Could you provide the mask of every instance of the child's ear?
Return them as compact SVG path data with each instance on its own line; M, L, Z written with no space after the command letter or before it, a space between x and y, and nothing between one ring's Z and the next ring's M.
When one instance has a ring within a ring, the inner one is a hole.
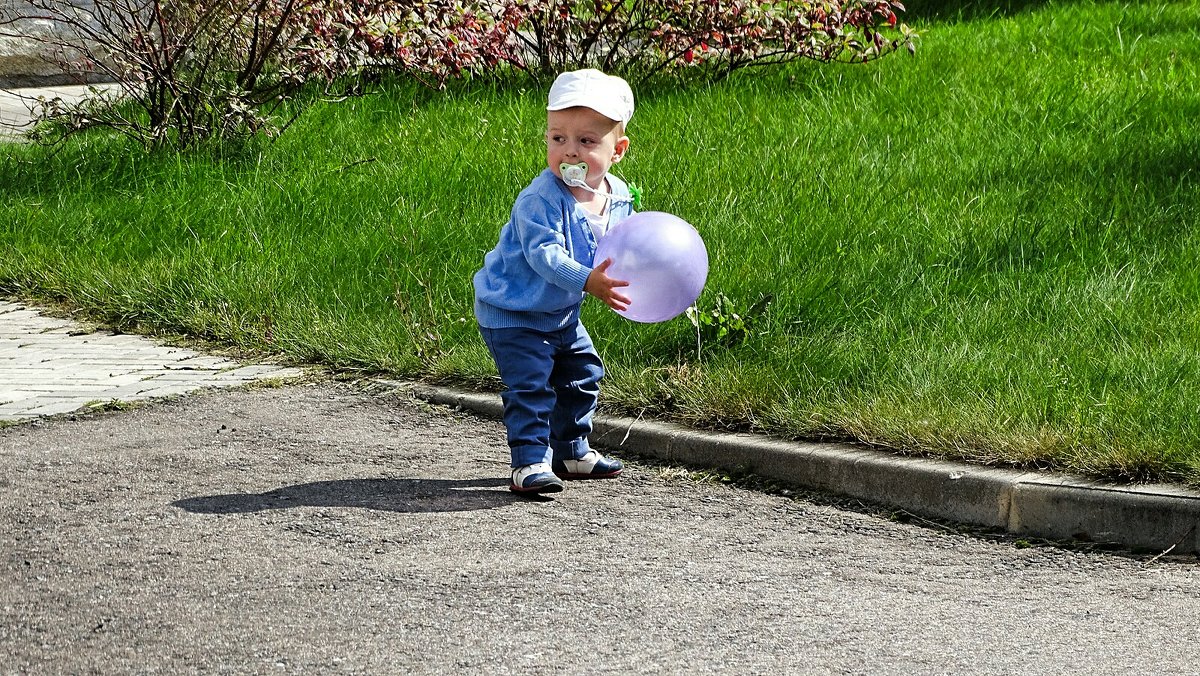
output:
M621 136L616 142L612 161L615 163L620 161L628 150L630 143L629 138L625 136Z

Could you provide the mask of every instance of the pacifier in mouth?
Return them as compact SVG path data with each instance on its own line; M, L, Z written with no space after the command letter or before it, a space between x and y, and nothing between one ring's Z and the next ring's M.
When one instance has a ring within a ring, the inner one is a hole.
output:
M577 187L588 187L585 180L589 166L586 162L580 162L576 164L560 163L560 173L563 181L569 185Z
M570 186L584 189L593 193L617 201L634 203L640 196L640 192L635 196L628 197L614 194L595 189L586 183L586 178L589 166L586 162L580 162L576 164L561 163L559 168L563 182Z

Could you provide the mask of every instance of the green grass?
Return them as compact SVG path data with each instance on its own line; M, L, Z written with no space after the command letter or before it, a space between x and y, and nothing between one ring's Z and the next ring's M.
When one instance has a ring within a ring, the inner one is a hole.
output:
M583 313L608 367L604 409L710 427L759 430L797 438L851 439L895 449L992 463L1067 469L1103 477L1200 483L1200 176L1200 4L1180 2L923 3L912 9L924 37L918 52L859 66L805 64L744 75L705 89L639 91L630 154L616 172L646 188L649 208L676 213L699 228L708 246L712 270L700 306L710 306L719 292L744 305L773 293L771 308L745 344L696 346L696 333L684 318L657 325L634 325L589 300ZM183 332L333 366L495 388L494 371L471 319L471 280L520 189L542 168L543 92L467 86L442 96L401 84L363 99L313 109L279 140L226 156L144 156L111 137L91 135L50 156L38 149L11 147L1 161L0 292L69 303L125 328Z

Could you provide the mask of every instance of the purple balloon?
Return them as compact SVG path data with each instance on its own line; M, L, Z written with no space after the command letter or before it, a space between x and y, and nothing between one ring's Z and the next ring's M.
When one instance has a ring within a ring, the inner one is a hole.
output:
M594 259L597 266L610 257L614 262L606 272L609 277L629 282L629 286L617 289L632 300L627 309L618 313L631 320L646 323L662 322L679 315L695 302L704 286L708 271L708 254L699 233L686 221L665 212L648 211L635 214L614 226L599 242Z

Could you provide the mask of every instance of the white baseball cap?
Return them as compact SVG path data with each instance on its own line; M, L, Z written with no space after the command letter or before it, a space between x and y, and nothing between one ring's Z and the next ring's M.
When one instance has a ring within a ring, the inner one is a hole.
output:
M560 74L555 80L549 92L547 111L555 111L578 106L587 107L614 121L628 124L634 112L634 102L632 90L626 81L620 77L608 75L596 69L584 69Z

